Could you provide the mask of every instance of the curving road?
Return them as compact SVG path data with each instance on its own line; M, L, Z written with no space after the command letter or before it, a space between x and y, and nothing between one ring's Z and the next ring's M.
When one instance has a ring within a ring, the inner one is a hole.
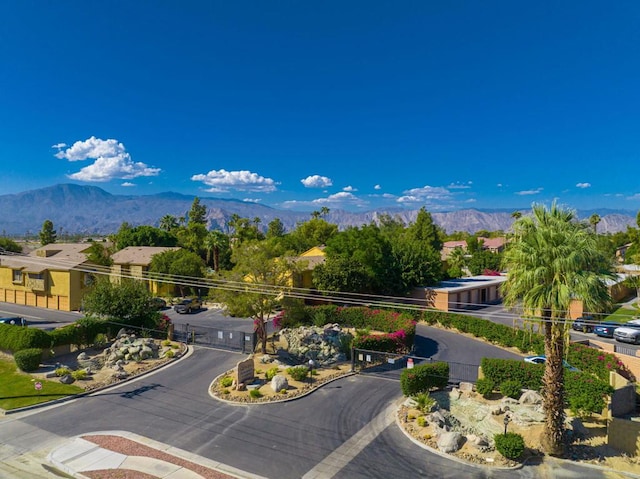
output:
M520 471L491 471L458 463L424 450L407 439L393 420L394 403L400 398L399 382L360 375L340 379L303 398L285 403L257 406L235 406L216 401L207 395L207 387L213 378L234 366L244 356L228 352L199 348L189 357L153 374L102 393L29 414L9 416L0 419L0 461L28 452L50 449L65 438L98 430L126 430L181 448L252 473L271 478L390 478L398 479L431 478L473 478L604 477L598 470L581 471L566 465L554 466L553 471L529 466ZM479 362L481 355L508 357L513 354L456 334L419 325L420 343L442 360L464 360Z

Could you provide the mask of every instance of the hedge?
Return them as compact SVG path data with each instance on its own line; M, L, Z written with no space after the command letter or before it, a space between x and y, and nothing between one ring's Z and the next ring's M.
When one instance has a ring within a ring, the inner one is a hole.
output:
M544 354L544 335L514 328L510 326L471 316L455 313L427 310L422 313L421 320L430 324L439 324L446 328L454 328L462 332L472 334L504 347L517 347L522 353ZM602 380L608 381L609 371L614 371L631 381L635 381L634 375L614 354L608 353L576 343L571 343L567 351L567 361L572 365L583 371L594 374Z
M580 371L571 371L565 370L564 380L567 404L574 414L600 413L605 405L605 397L613 392L612 387L606 382L588 372ZM484 377L496 384L502 384L506 381L517 381L523 388L542 391L544 385L542 380L545 368L545 364L534 364L519 360L483 358L481 364Z
M51 348L51 336L46 332L37 328L21 327L13 325L8 325L0 324L0 350L12 353L25 349L33 348L42 349Z
M449 364L445 362L437 362L433 363L416 365L411 369L403 369L400 380L401 384L401 389L404 395L408 397L423 392L427 392L434 388L442 389L448 385L449 375Z

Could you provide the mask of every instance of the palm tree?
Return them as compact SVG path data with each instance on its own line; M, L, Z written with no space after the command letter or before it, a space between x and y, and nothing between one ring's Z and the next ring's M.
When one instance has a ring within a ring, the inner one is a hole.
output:
M593 228L594 234L597 233L597 226L600 221L601 221L601 217L597 214L595 213L591 215L589 219L589 222Z
M221 231L217 230L210 231L205 238L204 243L205 247L207 256L206 261L208 265L213 259L213 268L215 271L219 271L219 259L220 249L223 247L227 240L227 236Z
M515 219L513 220L517 220L521 218L522 216L522 212L515 210L517 211L515 211L511 213L511 217Z
M172 215L168 214L163 216L160 220L159 225L160 229L169 232L178 227L178 221L176 217Z
M509 273L503 287L505 305L511 307L521 303L525 314L540 318L543 322L546 360L543 387L545 426L542 437L542 446L549 454L560 455L564 452L565 438L564 434L565 402L563 357L570 303L575 299L581 300L586 311L602 311L611 301L604 279L611 276L611 266L597 248L595 236L589 233L584 224L576 221L575 212L558 207L555 201L549 209L542 205L533 205L532 216L523 217L514 223L515 239L505 253L504 262Z

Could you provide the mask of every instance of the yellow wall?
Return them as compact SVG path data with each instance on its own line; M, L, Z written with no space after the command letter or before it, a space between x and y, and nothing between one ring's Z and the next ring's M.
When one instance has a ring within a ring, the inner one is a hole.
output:
M300 257L306 257L321 256L325 256L325 254L322 248L316 246L308 250L301 254L300 253Z
M13 269L6 267L0 267L0 301L39 307L69 311L79 309L83 292L83 273L75 271L43 271L43 277L45 286L44 290L33 290L27 285L28 272L23 272L23 284L13 283Z

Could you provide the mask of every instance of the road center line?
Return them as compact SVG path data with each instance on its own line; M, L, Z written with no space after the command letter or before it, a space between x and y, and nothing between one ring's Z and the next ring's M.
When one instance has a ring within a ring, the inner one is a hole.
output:
M301 479L329 479L333 477L395 420L395 412L396 408L395 404L391 404L366 425L350 438L304 475Z

